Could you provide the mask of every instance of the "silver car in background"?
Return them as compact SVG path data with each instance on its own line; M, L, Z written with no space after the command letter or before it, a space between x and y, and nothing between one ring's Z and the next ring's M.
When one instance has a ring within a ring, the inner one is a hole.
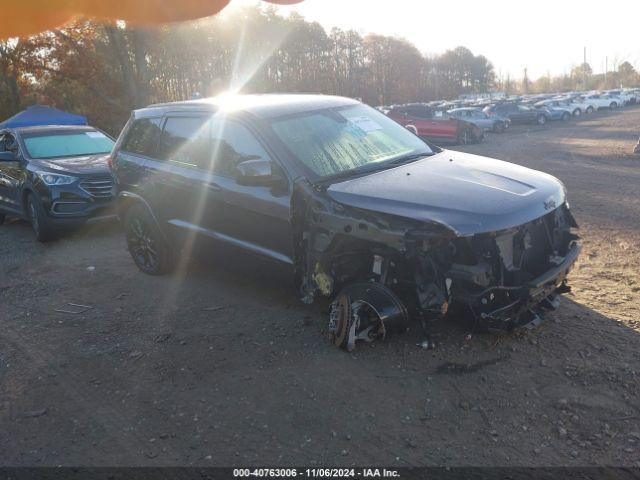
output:
M463 108L458 108L450 110L446 113L452 117L466 121L475 125L485 131L489 131L497 133L502 133L507 129L508 129L511 123L510 119L500 116L489 116L480 107L467 107Z

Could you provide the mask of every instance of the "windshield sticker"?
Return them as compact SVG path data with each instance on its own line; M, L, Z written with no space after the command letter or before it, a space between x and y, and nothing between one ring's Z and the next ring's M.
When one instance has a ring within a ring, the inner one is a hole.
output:
M358 116L356 117L347 117L347 120L365 132L369 132L383 129L382 127L369 117L365 116Z
M86 132L86 135L91 138L97 138L101 139L106 138L106 137L107 136L100 132Z

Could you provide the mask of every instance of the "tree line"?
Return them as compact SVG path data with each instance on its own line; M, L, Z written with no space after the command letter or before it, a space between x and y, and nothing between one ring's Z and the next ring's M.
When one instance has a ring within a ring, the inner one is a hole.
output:
M230 89L247 93L280 92L313 92L348 96L375 105L454 98L463 93L479 93L506 86L513 93L521 88L516 84L504 85L497 82L493 66L485 56L473 54L468 48L458 47L438 55L424 55L411 43L400 38L372 34L363 36L354 31L335 28L328 32L318 23L306 21L301 15L280 16L274 8L247 7L199 21L148 29L131 27L121 22L103 24L83 19L64 28L23 39L0 42L0 120L34 103L44 103L87 116L92 124L116 135L132 110L152 103L190 99L197 95L210 96Z
M400 38L378 35L365 35L335 28L328 32L318 23L309 22L296 13L284 18L273 8L248 7L207 19L151 29L131 28L123 23L100 24L85 19L67 27L24 39L0 42L0 118L5 118L34 102L44 103L86 115L93 124L116 134L132 110L152 103L188 99L198 94L207 96L231 89L249 93L276 92L314 92L355 97L373 105L429 100L489 89L494 81L493 66L486 58L462 47L434 56L425 56L412 44Z

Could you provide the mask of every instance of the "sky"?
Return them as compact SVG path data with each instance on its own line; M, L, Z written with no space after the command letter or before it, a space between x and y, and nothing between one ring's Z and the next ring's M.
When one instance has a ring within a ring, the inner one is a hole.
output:
M587 61L596 73L604 72L606 56L609 70L626 60L640 70L640 0L611 0L600 2L572 0L507 1L503 0L323 0L305 0L300 4L277 7L285 16L294 11L313 21L317 21L328 30L334 26L344 29L353 29L362 34L373 33L402 37L410 41L426 54L440 53L460 45L468 47L475 54L485 55L494 65L496 74L503 77L522 78L525 67L531 80L548 74L554 75L563 74L582 62L584 46L587 48ZM232 0L231 7L257 3L257 0Z

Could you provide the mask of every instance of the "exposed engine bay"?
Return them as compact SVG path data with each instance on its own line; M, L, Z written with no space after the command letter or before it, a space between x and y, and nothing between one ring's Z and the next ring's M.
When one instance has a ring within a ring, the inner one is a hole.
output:
M511 331L522 328L532 328L540 323L545 310L558 308L558 295L570 291L565 277L579 255L578 237L572 230L578 227L565 200L559 205L552 201L544 204L545 214L515 227L477 234L461 233L439 222L427 222L346 206L324 195L324 189L304 182L297 185L293 200L293 221L295 233L295 257L296 277L305 301L310 303L317 296L336 296L331 306L329 328L337 345L351 351L358 341L370 342L407 329L413 321L419 322L429 339L432 322L462 315L471 321L475 331Z

